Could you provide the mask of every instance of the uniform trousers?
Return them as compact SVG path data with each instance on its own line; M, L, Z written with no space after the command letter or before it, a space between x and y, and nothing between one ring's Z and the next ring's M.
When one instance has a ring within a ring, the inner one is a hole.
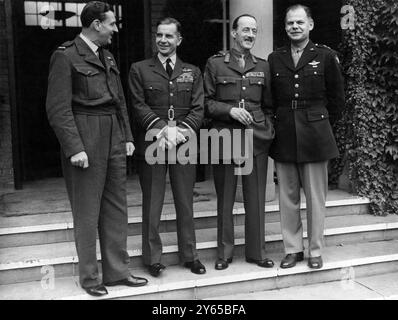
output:
M193 191L196 174L196 165L192 164L148 164L145 160L141 160L139 171L140 184L142 189L143 207L142 241L143 259L145 265L151 265L161 262L162 246L162 242L159 233L160 219L163 206L166 187L166 176L167 170L169 170L170 182L172 190L177 218L177 238L180 262L190 262L198 259L193 213Z
M245 254L247 258L258 260L262 260L266 258L265 249L265 219L264 214L268 156L266 152L253 157L253 171L248 175L242 175L242 183L245 213ZM238 176L234 174L237 165L233 164L217 164L213 165L213 169L214 179L217 197L218 231L217 235L218 243L218 258L226 260L233 257L234 243L234 233L233 210L235 199Z
M71 165L70 160L62 155L62 163L64 176L73 214L75 242L79 261L79 279L82 287L87 288L95 286L101 283L98 274L98 270L96 246L97 230L98 232L102 263L103 282L112 282L129 277L129 256L127 252L127 233L128 227L126 189L126 152L125 141L119 123L115 114L101 115L75 114L75 122L84 145L88 157L89 167L85 169Z
M288 163L276 162L276 166L279 189L279 197L281 220L281 225L284 245L286 254L298 253L304 251L303 236L303 227L300 214L300 187L303 188L306 199L307 226L309 257L320 257L323 245L324 222L326 209L325 205L328 186L328 180L327 161L322 162L304 163Z

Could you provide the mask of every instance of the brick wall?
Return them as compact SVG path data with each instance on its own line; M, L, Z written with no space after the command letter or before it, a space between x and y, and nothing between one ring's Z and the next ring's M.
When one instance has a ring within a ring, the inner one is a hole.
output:
M9 97L8 74L8 59L6 35L5 8L4 0L0 0L0 189L7 185L11 185L13 180L12 152L11 137L11 127L10 108Z

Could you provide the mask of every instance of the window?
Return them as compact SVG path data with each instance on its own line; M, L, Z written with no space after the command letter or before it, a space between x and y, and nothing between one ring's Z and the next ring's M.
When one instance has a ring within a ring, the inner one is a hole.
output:
M56 27L81 27L80 15L86 3L60 2L27 1L24 2L25 20L25 26L40 26L44 29L53 29ZM121 28L122 10L122 5L113 5L113 10L115 14L116 18L119 23L118 27Z

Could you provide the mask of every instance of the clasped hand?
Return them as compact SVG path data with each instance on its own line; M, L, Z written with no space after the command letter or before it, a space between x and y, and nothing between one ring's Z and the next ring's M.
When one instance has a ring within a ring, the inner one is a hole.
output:
M186 137L188 133L188 129L185 129L175 126L172 127L168 126L161 131L160 137L160 141L159 146L164 152L166 148L171 149L181 143L185 143L187 141Z

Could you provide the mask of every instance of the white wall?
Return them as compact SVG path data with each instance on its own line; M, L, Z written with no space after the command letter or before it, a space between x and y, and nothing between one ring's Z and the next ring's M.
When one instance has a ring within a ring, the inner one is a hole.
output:
M244 13L250 14L256 17L258 24L259 32L256 41L256 43L252 51L254 55L258 56L262 58L267 58L269 53L273 52L273 0L230 0L230 15L231 27L232 25L232 21L238 16Z

